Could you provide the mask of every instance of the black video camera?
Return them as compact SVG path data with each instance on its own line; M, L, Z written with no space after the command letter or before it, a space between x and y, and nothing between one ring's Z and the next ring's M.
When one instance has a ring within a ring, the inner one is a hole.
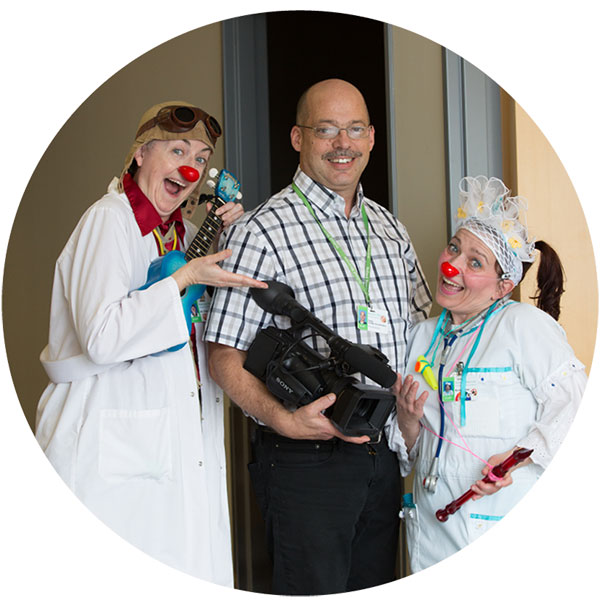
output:
M280 282L270 281L268 289L251 289L251 296L267 312L291 317L292 325L288 330L271 326L261 330L249 348L244 366L248 371L265 383L270 392L287 406L303 406L330 392L336 394L336 402L324 413L343 434L351 436L368 435L372 441L378 441L385 423L395 403L395 394L384 389L360 383L351 373L360 372L387 389L396 381L396 374L389 366L387 357L374 347L352 343L336 334L295 300L292 289ZM324 356L303 341L302 334L307 329L324 338L331 350L329 357Z

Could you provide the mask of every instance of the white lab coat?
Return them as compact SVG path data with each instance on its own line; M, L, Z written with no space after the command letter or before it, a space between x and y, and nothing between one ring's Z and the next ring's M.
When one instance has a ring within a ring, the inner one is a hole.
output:
M473 452L487 461L493 455L506 452L516 446L533 449L532 464L519 468L512 473L514 483L492 495L465 504L444 523L437 521L435 513L468 490L475 481L482 478L483 463L459 448L444 441L439 460L439 478L435 493L427 492L421 484L429 472L439 439L424 428L409 456L396 424L388 432L391 446L398 451L403 475L407 475L414 465L414 500L417 508L406 517L407 539L412 571L416 572L442 560L476 539L509 511L533 485L556 452L577 410L586 382L584 367L575 357L562 328L547 314L528 304L510 302L493 315L485 326L479 346L470 363L466 389L471 398L466 404L466 424L460 427L460 402L445 403L446 411ZM439 434L440 416L438 396L413 369L417 359L430 346L437 319L432 318L417 325L412 332L408 355L406 374L412 374L420 384L419 391L429 390L423 421L425 427ZM445 365L450 368L472 336L472 330L467 327L465 333L453 345ZM446 417L444 437L458 444L463 444L454 426ZM441 347L437 348L433 371L437 379ZM472 345L460 358L465 364Z
M169 277L142 291L135 291L145 283L149 263L158 255L153 235L142 237L126 195L118 193L114 179L106 195L84 214L57 261L53 288L49 344L40 357L52 381L39 400L36 437L54 467L75 493L100 519L128 541L162 562L205 580L232 587L233 583L231 547L227 497L222 393L208 376L203 344L198 343L202 399L201 410L192 353L188 344L176 352L157 353L189 339L177 284ZM195 227L186 221L186 245L192 240ZM199 326L196 339L200 342L203 328Z

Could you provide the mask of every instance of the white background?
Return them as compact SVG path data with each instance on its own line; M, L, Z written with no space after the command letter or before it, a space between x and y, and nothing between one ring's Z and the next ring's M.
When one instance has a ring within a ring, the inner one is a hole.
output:
M333 3L321 2L252 2L251 12L291 9L343 11L392 23L420 34L456 52L490 76L528 112L555 148L572 180L585 212L596 245L598 241L598 166L599 104L597 23L593 2L513 1L381 1ZM6 3L2 9L2 40L1 146L4 218L0 222L2 237L7 243L16 209L38 161L56 133L77 107L112 74L145 52L175 36L208 23L246 14L248 3L157 2L150 0L129 3L106 0L94 3L61 1ZM165 567L130 546L97 521L62 483L40 451L26 423L13 388L2 345L0 359L2 394L0 413L0 595L12 598L141 598L195 598L203 593L212 596L242 598L242 592L230 591L201 582ZM598 381L596 364L579 414L561 451L535 488L505 519L479 541L436 567L379 589L353 594L364 597L475 597L498 598L505 596L558 598L595 583L598 566L597 534L598 477L596 443L600 414L596 397ZM324 52L346 54L367 41L357 32L338 30L319 37L316 32L290 31L290 43L319 43Z

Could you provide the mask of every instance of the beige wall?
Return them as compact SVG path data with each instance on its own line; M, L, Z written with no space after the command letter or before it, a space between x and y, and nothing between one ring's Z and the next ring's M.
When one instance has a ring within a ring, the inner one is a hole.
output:
M446 184L442 54L441 46L411 32L394 27L392 36L393 52L393 80L395 100L394 117L395 121L396 165L398 208L398 218L407 228L416 250L427 280L434 293L437 274L437 262L439 254L447 241L446 222ZM432 313L439 314L439 307L434 306Z
M572 184L562 164L548 141L536 125L520 106L514 105L514 137L515 151L513 167L515 180L515 191L528 199L528 222L533 236L550 244L560 256L566 274L565 293L562 298L559 321L565 330L569 341L579 359L586 365L588 373L592 362L597 322L598 305L597 278L591 238L584 214ZM535 264L521 284L521 301L530 302L536 288L535 276L537 269Z
M121 172L124 159L133 139L138 121L144 111L153 104L167 100L186 100L200 105L222 122L223 111L221 45L221 26L217 24L197 29L153 49L118 72L90 96L59 131L35 170L17 212L6 257L3 302L3 320L8 358L15 387L29 423L33 426L37 401L48 380L37 358L47 342L51 286L55 261L82 213L105 192L110 179ZM223 165L223 148L221 144L212 163L218 166Z

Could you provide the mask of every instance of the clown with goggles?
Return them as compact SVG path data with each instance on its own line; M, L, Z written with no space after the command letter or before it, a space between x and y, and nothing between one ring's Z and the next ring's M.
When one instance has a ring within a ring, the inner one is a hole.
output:
M405 375L396 382L397 418L390 431L405 477L413 469L415 474L412 498L408 494L405 515L412 572L419 571L441 560L470 543L506 514L535 483L558 449L577 410L586 382L584 366L575 356L558 321L560 297L563 292L563 273L559 258L547 243L530 241L525 219L526 203L522 197L513 197L501 180L481 176L464 178L460 185L460 200L453 237L439 257L436 300L443 309L441 315L418 324L412 332ZM511 300L510 295L534 260L536 249L539 253L537 307ZM483 478L519 448L534 450L529 457L501 478L486 482ZM477 502L469 502L444 522L438 520L435 513L466 492L471 489Z
M168 102L151 107L141 119L121 175L110 183L107 193L84 213L57 261L53 286L49 342L40 357L50 380L39 402L35 437L59 474L91 511L126 540L166 564L206 580L233 587L224 444L223 395L208 375L202 340L203 322L195 322L191 331L182 306L182 292L193 285L267 287L254 279L222 270L217 263L230 255L230 250L193 258L169 275L145 287L149 265L164 253L186 250L198 229L181 213L183 204L194 208L221 130L217 121L201 109L185 102ZM230 201L215 211L223 226L227 226L243 213L240 205Z

